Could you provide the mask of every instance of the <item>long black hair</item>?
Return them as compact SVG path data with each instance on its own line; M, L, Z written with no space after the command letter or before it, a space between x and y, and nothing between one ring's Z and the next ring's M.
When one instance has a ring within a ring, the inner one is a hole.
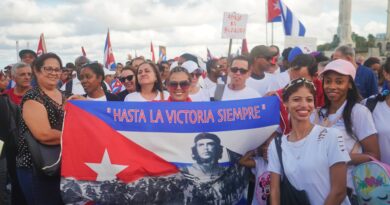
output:
M352 117L351 119L352 111L353 107L362 100L362 98L354 82L353 78L349 75L349 84L350 82L352 88L348 89L346 101L346 105L343 111L342 115L346 131L349 135L354 137L354 135L352 129ZM325 104L319 111L319 115L326 118L329 114L328 113L331 103L329 99L325 93ZM323 114L322 110L326 110L326 112L325 116ZM324 87L324 82L323 80L322 86Z

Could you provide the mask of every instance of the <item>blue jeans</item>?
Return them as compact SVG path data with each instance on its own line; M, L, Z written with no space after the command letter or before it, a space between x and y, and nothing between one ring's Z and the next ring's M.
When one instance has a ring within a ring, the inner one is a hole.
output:
M60 176L52 177L46 176L42 174L37 172L34 168L23 168L17 167L17 174L21 188L26 200L29 205L52 205L63 204L60 193Z

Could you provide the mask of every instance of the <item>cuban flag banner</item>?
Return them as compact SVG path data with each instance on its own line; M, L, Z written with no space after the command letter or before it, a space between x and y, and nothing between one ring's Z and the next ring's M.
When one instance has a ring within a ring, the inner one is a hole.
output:
M267 21L268 23L273 22L281 22L281 14L279 0L268 0L267 5Z
M110 39L110 34L109 30L108 30L105 43L104 52L104 63L105 67L109 69L110 70L115 70L116 66L114 55L113 53L111 44Z
M281 15L285 33L286 36L305 36L305 34L306 30L304 26L299 20L285 4L280 0L279 1L281 11Z
M277 96L256 99L220 102L115 102L71 101L67 102L62 138L61 192L65 204L245 204L249 170L239 165L238 160L248 151L257 148L275 131L279 123L279 104Z

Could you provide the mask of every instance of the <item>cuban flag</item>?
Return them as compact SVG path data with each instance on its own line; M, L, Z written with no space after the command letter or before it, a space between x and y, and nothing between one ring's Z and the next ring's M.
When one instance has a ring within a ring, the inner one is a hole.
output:
M267 22L281 22L281 12L280 7L279 0L268 0L268 3L267 8L268 6L267 15Z
M38 56L39 56L43 54L47 53L46 45L44 35L45 34L41 33L38 44L37 53L36 51L37 55Z
M285 35L288 36L304 36L306 31L305 27L304 26L299 20L284 3L280 0L279 1L279 2L281 13L282 20L284 27Z
M255 149L264 142L276 129L279 123L279 105L278 98L274 96L247 100L220 102L125 102L68 101L65 108L66 112L64 122L62 137L61 192L65 204L78 204L82 203L99 204L245 204L246 190L248 183L248 170L237 163L247 151Z
M113 53L111 44L110 39L110 35L109 30L108 30L105 43L104 52L104 63L105 67L111 70L115 70L116 66L114 55Z
M122 88L123 86L119 79L115 79L112 81L110 87L111 85L112 92L110 93L116 94L122 91Z

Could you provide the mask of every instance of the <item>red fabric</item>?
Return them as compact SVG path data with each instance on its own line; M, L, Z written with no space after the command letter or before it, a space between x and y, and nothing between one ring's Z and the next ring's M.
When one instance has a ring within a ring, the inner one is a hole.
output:
M37 50L37 56L39 56L46 53L47 52L46 47L44 36L43 32L40 36L40 37Z
M106 149L110 159L112 164L124 165L128 166L116 175L119 180L128 183L147 176L165 176L179 172L176 166L166 161L157 155L122 135L107 124L102 120L90 113L85 111L69 102L66 106L66 117L64 123L62 138L62 154L61 175L64 177L72 177L78 180L96 180L98 175L95 171L88 167L86 163L101 163L103 155Z
M11 101L18 105L20 105L23 97L22 95L16 95L14 92L14 88L12 88L8 90L3 93L6 94L10 97Z
M174 100L173 100L171 96L170 95L166 102L179 102ZM188 98L184 101L179 101L182 102L192 102L191 98L187 97Z
M279 15L280 17L281 11L279 7L279 0L268 0L268 11L267 22L272 22L274 18L278 17Z
M150 50L152 57L152 62L155 63L155 56L154 49L152 41L150 45Z
M291 124L289 121L289 115L287 110L283 103L282 97L283 89L281 89L277 91L277 94L280 100L280 119L280 127L283 132L283 134L288 134L291 130ZM314 78L316 79L313 79L314 86L316 87L316 100L315 107L318 108L324 106L324 94L322 86L322 82L318 78Z

